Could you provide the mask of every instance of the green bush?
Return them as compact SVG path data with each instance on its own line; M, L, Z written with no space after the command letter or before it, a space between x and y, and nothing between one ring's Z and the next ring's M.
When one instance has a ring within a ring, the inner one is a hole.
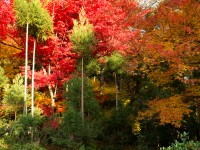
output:
M179 142L176 140L171 146L164 148L164 147L159 150L199 150L200 148L200 143L199 141L195 142L193 141L189 141L188 134L184 132L181 139L182 141L183 142Z
M86 149L90 149L87 147L92 147L93 141L101 131L101 120L96 118L100 118L100 107L96 99L95 98L94 91L93 93L92 88L86 78L85 81L85 87L84 96L85 100L84 107L85 105L84 121L82 121L82 116L80 107L81 89L81 78L74 78L67 83L68 89L68 90L64 95L66 99L65 102L65 107L66 109L62 116L59 126L56 133L55 134L50 136L53 143L62 147L66 147L70 149L78 149L84 145Z
M47 150L45 148L41 147L34 143L28 143L24 144L15 144L8 149L12 150Z

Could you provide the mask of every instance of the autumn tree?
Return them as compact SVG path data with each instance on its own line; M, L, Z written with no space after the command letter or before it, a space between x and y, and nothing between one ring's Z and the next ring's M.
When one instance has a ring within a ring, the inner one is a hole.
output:
M120 86L122 85L118 84L118 79L117 81L118 76L122 75L124 71L123 68L124 63L125 65L125 60L122 55L116 52L114 52L110 57L109 56L106 64L107 70L111 70L109 71L113 72L114 79L115 85L115 91L116 89L115 96L115 107L117 111L118 109L118 102L119 104L118 95L121 87Z
M42 5L40 1L27 2L25 1L18 1L16 0L15 3L15 14L16 12L18 26L22 29L26 26L26 44L25 71L25 93L24 97L25 105L25 113L27 113L26 98L27 88L28 68L28 34L30 34L33 38L38 40L43 41L47 39L49 34L52 30L52 21L50 16L47 11L43 8L42 9ZM32 115L33 117L34 105L34 82L35 56L36 42L34 39L33 60L32 65L33 63L32 78ZM29 29L30 27L30 31Z
M6 107L7 111L13 113L14 113L14 119L17 120L17 116L18 112L21 112L23 107L23 99L24 95L23 86L23 80L21 76L19 75L17 75L13 80L11 85L9 84L7 84L4 88L4 95L3 102Z
M173 0L169 1L164 1L153 11L147 15L145 19L147 22L142 25L145 33L142 37L142 42L137 45L138 55L133 57L129 63L130 67L128 67L132 73L140 73L149 83L154 84L157 88L157 92L156 96L151 98L149 102L147 102L147 109L143 112L147 118L143 120L151 119L151 121L155 121L155 115L161 125L167 126L169 124L179 128L184 126L184 120L192 114L191 112L195 110L194 104L187 103L188 101L193 100L198 97L198 93L196 93L190 97L186 96L192 87L197 88L197 84L194 81L194 74L197 70L199 62L197 60L199 57L199 43L197 39L199 36L199 30L198 26L200 19L198 14L199 12L199 2L191 0L180 1ZM133 68L135 60L140 60L136 68ZM147 85L146 90L149 88ZM196 9L191 9L195 7Z
M50 97L52 101L51 106L53 109L55 106L55 101L61 98L57 95L59 95L64 81L68 80L70 73L74 71L76 54L71 52L71 47L69 41L69 30L71 30L73 26L73 18L73 14L78 14L79 9L76 8L79 3L71 1L68 3L57 1L51 1L44 6L47 8L53 20L53 35L46 41L37 45L36 61L37 67L35 74L35 87L43 90L47 90ZM59 10L63 9L63 11Z
M75 77L66 82L64 86L66 90L64 93L65 100L63 101L64 103L64 111L62 117L62 122L59 123L59 127L56 132L51 138L52 138L54 143L58 145L64 146L70 149L73 148L81 148L79 147L93 148L92 144L94 139L96 139L101 129L100 113L101 113L99 104L95 97L95 95L88 79L84 77L84 100L85 98L84 105L84 122L82 122L82 112L80 111L81 107L81 103L80 102L81 96L82 78L80 77Z

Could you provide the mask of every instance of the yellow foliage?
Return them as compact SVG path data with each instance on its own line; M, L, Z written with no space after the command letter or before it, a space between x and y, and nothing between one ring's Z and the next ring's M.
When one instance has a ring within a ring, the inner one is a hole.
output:
M116 90L115 86L113 85L109 85L105 83L104 84L103 88L101 90L100 87L100 81L96 79L91 79L90 81L92 85L95 92L101 92L102 95L113 94L115 94Z
M145 118L150 118L155 117L158 113L158 116L160 120L160 124L162 125L167 124L171 124L175 126L176 127L180 127L181 125L181 121L183 120L183 116L185 115L189 115L191 112L191 110L189 108L190 105L185 103L183 103L182 98L180 95L176 95L178 96L173 96L168 98L159 100L154 100L147 103L149 104L147 104L149 108L145 111L143 112L139 112L139 119L141 120Z
M126 106L129 104L130 104L131 100L130 99L127 99L123 100L123 105Z
M135 124L132 125L132 133L136 135L137 133L138 135L141 130L140 125L141 124L137 121L133 123Z
M150 73L149 72L149 77L153 82L154 80L155 84L160 85L164 85L168 84L172 82L172 75L175 73L171 70L164 72L160 71L160 69L158 69L154 71Z
M9 46L8 46L1 44L0 45L0 63L1 67L3 67L5 71L5 73L7 77L13 79L16 74L20 72L19 66L21 66L21 64L22 60L20 60L19 57L16 57L16 53L17 54L20 52L19 49ZM5 43L8 43L10 45L14 44L13 43L13 41L9 40L5 41Z
M41 106L39 105L51 106L51 99L44 94L42 93L36 93L35 98L35 105Z

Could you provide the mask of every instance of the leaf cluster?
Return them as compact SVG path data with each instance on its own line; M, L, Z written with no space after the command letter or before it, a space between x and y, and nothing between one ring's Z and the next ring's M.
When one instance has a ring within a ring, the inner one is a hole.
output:
M3 68L1 66L0 69L0 88L6 87L5 86L8 82L9 81L7 77L5 76L5 72Z
M84 104L85 112L84 123L82 120L80 101L81 99L81 78L73 78L73 79L66 83L67 90L65 94L64 95L66 99L65 102L65 111L63 114L62 120L60 124L60 126L58 130L58 134L52 138L53 142L58 145L65 145L70 149L77 149L82 146L80 145L90 145L91 142L92 144L93 139L97 137L97 136L100 131L100 120L96 119L100 116L100 111L98 103L95 98L93 93L92 88L86 78L84 81L85 83L84 88L85 86L84 97L85 102Z
M6 138L9 140L7 142L10 144L17 143L21 145L21 144L25 144L30 142L32 140L33 142L37 141L40 137L41 132L40 131L43 124L45 120L45 118L43 116L39 115L35 115L34 118L30 115L32 114L27 114L29 115L20 115L17 120L10 123L10 129L9 133ZM34 135L33 137L31 136Z
M30 35L36 39L43 41L47 40L49 34L53 32L53 24L52 19L47 10L43 8L41 2L38 0L34 0L30 2L25 0L15 0L14 2L16 18L17 18L17 24L20 28L25 29L26 25L29 24L30 28Z
M162 125L167 124L171 124L175 126L176 127L180 127L183 119L184 115L188 115L193 111L189 109L189 105L183 102L181 96L177 95L178 96L173 96L168 98L159 100L155 100L148 102L148 110L144 111L145 112L140 112L140 119L147 117L151 118L156 116L158 113L158 117L160 120L160 124Z
M4 91L4 102L6 102L6 104L10 105L14 105L12 106L16 107L23 104L24 93L23 86L23 80L21 76L19 75L17 75L13 80L13 84L5 86ZM15 106L16 105L18 106Z
M82 8L79 14L79 21L75 20L73 22L74 24L71 35L70 34L70 39L73 44L73 47L74 51L79 53L84 57L89 57L87 56L91 55L91 50L92 48L95 44L95 37L93 29L93 25L89 23L89 21L87 17L86 16L85 10Z
M68 90L65 94L65 97L77 111L79 111L81 107L80 108L81 92L81 79L79 76L78 78L74 78L67 82ZM85 108L85 114L90 114L88 115L94 116L98 114L100 110L100 108L98 103L95 97L95 95L91 85L90 84L87 78L84 78L84 94L85 104L84 102Z
M109 57L108 58L106 66L108 70L109 68L110 70L119 74L122 74L123 72L123 66L125 63L125 59L120 53L116 52L115 52Z
M198 150L200 147L200 143L198 140L197 142L190 140L192 141L189 141L188 134L184 132L182 135L182 139L181 137L182 142L180 142L176 140L175 141L171 146L167 147L160 148L160 150Z

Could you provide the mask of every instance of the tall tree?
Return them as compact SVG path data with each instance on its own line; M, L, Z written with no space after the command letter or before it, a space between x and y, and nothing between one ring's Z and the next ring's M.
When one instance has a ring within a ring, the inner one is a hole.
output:
M52 21L50 16L47 11L43 8L41 2L37 0L35 0L31 2L24 1L20 1L16 0L15 3L15 14L16 12L18 26L23 30L23 27L26 26L26 48L25 67L25 92L24 96L25 108L25 113L27 113L26 98L27 88L28 68L28 42L29 26L30 28L30 35L34 38L38 40L43 41L47 39L49 34L52 32ZM33 116L34 102L34 91L33 89L32 91L32 114ZM34 65L35 55L33 55L33 71L32 75L34 75ZM36 41L34 39L34 45L33 54L35 54ZM32 80L32 88L34 89L34 80ZM34 79L34 76L31 77Z
M14 117L16 121L17 118L17 113L20 112L21 112L23 105L23 99L24 95L23 86L23 78L19 75L15 75L17 76L13 79L12 84L8 84L4 87L3 102L6 107L9 111L14 113L15 114Z
M125 62L125 60L122 55L116 52L115 52L108 58L107 62L106 67L107 65L107 69L111 71L112 73L113 71L115 86L115 100L116 104L115 107L117 111L118 109L118 102L119 104L118 100L119 88L117 78L117 76L122 74L124 70L123 69Z
M63 82L69 79L70 73L74 71L76 54L71 52L71 47L69 41L69 30L71 30L73 26L73 18L75 19L78 17L79 5L80 2L76 1L70 1L66 3L65 1L51 1L46 5L46 7L50 13L53 20L54 26L54 34L47 41L43 43L39 43L37 46L38 53L36 53L37 58L36 62L38 67L35 73L35 86L38 88L43 88L43 89L47 87L52 101L52 108L54 107L55 101L59 98L58 94L60 94L60 90L63 86Z
M189 105L185 103L187 98L188 99L192 100L192 96L189 98L186 96L192 84L188 84L194 82L192 86L196 85L193 79L194 77L192 73L198 70L199 60L199 32L200 16L198 15L200 11L199 7L200 3L195 0L183 0L179 1L175 0L163 1L154 12L146 16L147 21L143 26L146 32L143 39L145 43L144 45L140 45L139 60L140 58L140 71L160 88L171 92L167 96L154 99L153 101L148 103L149 109L146 113L152 113L155 115L159 110L159 118L161 123L170 123L176 126L180 127L182 119L184 114L190 114ZM167 110L174 109L175 114L165 111L166 105L171 107ZM130 66L130 71L135 72ZM194 102L191 106L194 108ZM199 93L196 93L197 98ZM193 94L194 101L195 101L194 95ZM167 118L163 117L167 115ZM191 9L195 7L196 9ZM162 106L159 105L162 103Z
M95 38L92 24L89 23L89 21L86 16L85 12L86 11L82 8L79 15L79 21L74 20L74 24L70 38L71 42L72 40L74 50L79 53L80 56L81 54L81 76L82 80L81 101L81 106L82 120L84 120L84 60L89 58L90 57L92 49L95 45Z
M56 101L60 99L58 96L61 90L63 82L69 79L70 75L74 70L75 66L75 61L77 57L77 54L73 52L69 36L74 24L73 23L73 19L78 19L80 10L83 5L90 23L93 24L96 39L97 43L97 47L92 53L95 58L100 59L105 56L111 55L114 50L120 51L122 53L130 52L131 49L129 44L131 40L135 38L137 31L130 31L128 27L129 26L128 19L130 15L127 10L124 6L125 2L129 2L128 0L122 1L117 5L112 1L86 1L76 0L64 1L54 0L56 1L51 1L46 5L53 19L54 25L54 36L53 36L43 44L37 44L37 46L39 53L37 53L37 61L39 65L38 69L35 73L35 85L40 88L48 87L49 91L52 101ZM131 2L127 3L127 7L131 10L136 10L136 3ZM133 15L135 19L141 18L145 14L139 15Z

